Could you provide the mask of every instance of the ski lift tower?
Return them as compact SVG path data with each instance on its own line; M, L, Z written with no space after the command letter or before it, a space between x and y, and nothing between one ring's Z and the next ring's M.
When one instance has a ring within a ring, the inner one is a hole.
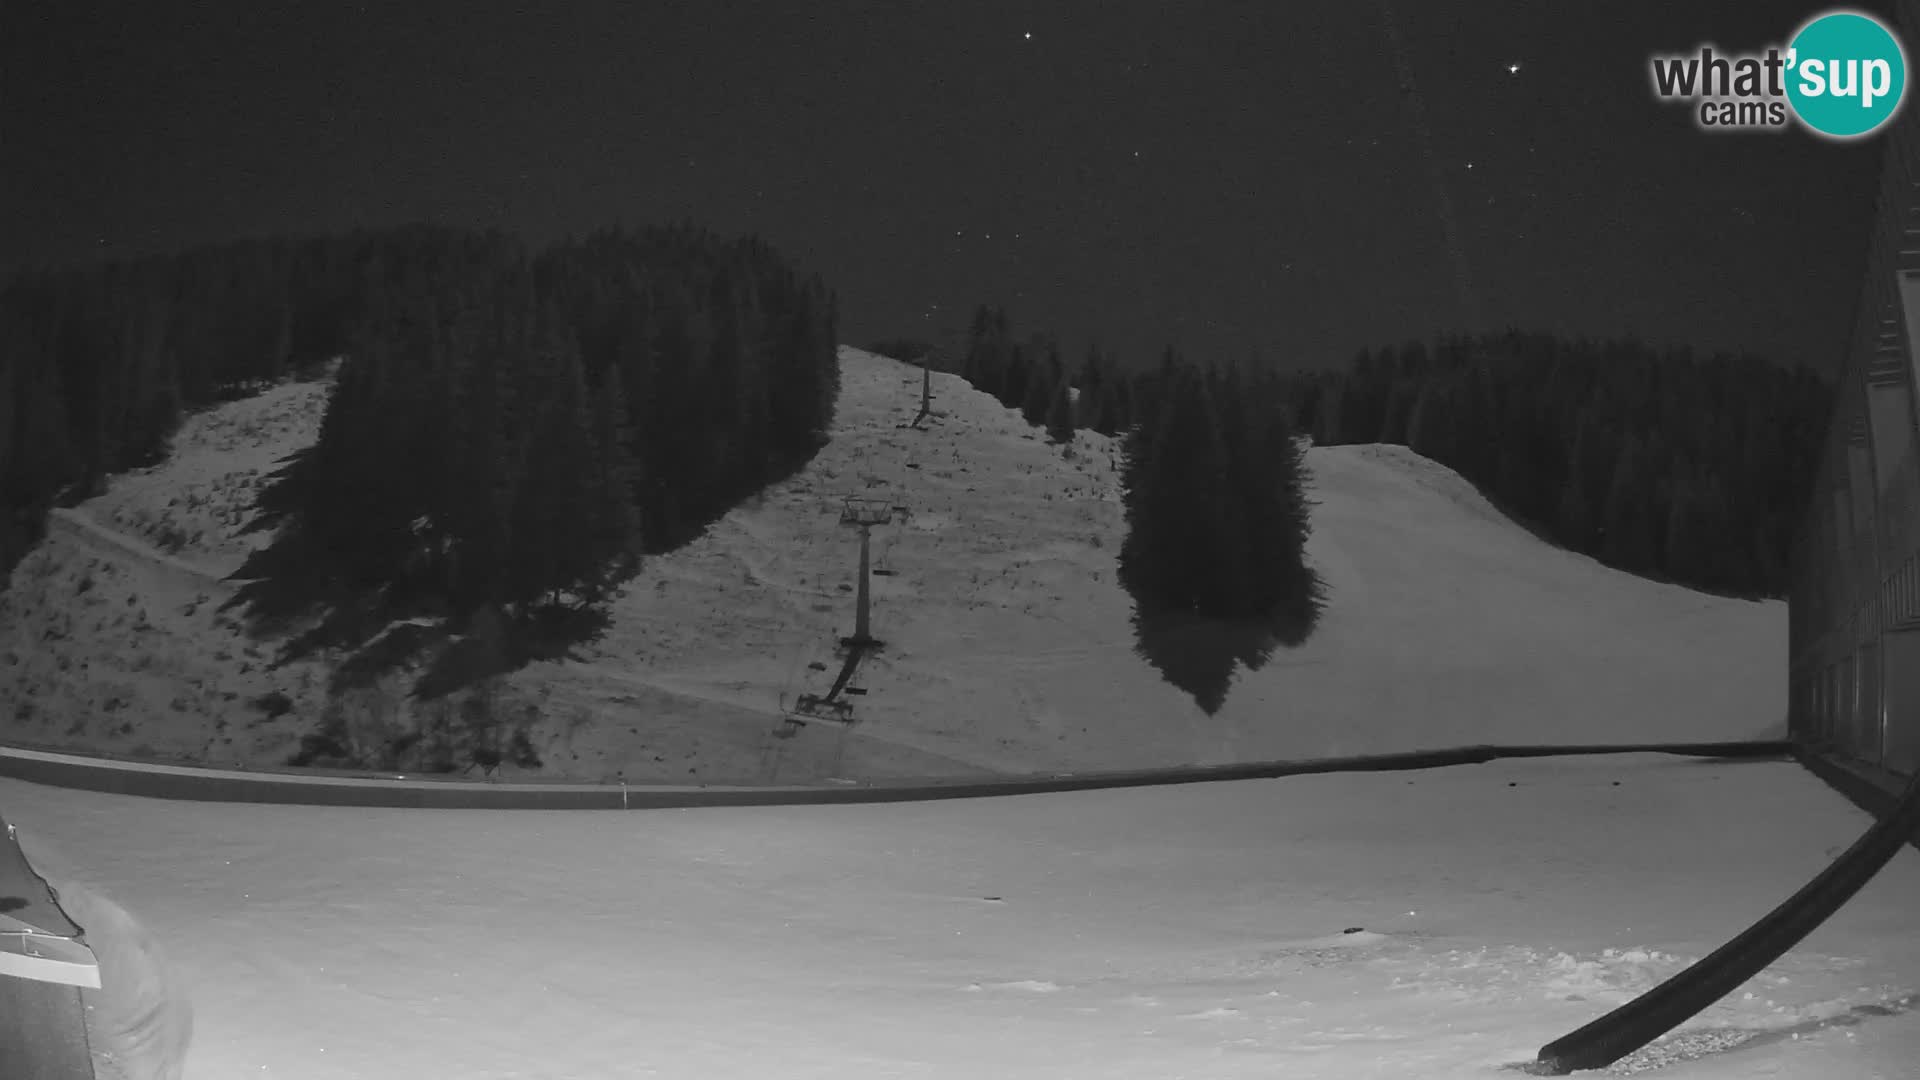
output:
M929 417L942 414L935 414L931 407L931 353L922 355L918 362L922 373L922 383L920 394L919 410L911 421L894 425L898 428L924 431L923 424Z
M920 409L910 426L917 428L931 414L930 359L930 354L923 354L920 363L923 377Z
M888 500L852 496L845 500L841 520L842 525L859 527L860 535L860 548L857 587L856 625L852 637L842 639L842 643L852 648L869 648L881 644L870 634L870 531L873 526L891 523L895 508Z

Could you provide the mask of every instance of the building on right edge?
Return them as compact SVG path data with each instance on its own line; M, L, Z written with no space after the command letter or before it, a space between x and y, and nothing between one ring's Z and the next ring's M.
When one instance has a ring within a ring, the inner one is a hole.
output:
M1789 619L1789 728L1802 747L1884 788L1901 785L1920 770L1920 429L1920 389L1915 357L1920 356L1920 111L1910 99L1883 134L1885 160L1856 316L1824 449L1796 537ZM1899 0L1897 31L1906 42L1920 41L1920 0Z

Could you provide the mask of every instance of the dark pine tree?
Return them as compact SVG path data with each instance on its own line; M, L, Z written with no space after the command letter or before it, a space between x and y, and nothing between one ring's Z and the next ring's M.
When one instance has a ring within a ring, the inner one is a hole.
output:
M1090 346L1076 379L1076 386L1078 390L1075 423L1076 427L1097 430L1096 421L1102 397L1105 391L1107 365L1097 346Z
M1025 391L1019 405L1023 417L1030 426L1043 426L1057 389L1064 385L1056 366L1043 359L1037 362L1027 378Z
M1251 558L1241 496L1206 378L1190 368L1168 371L1163 384L1168 390L1151 431L1143 424L1128 436L1123 476L1129 530L1120 554L1121 578L1145 611L1211 616L1236 614L1249 574Z
M1047 435L1050 441L1060 444L1071 443L1076 435L1075 407L1071 388L1064 379L1057 383L1045 419Z
M634 452L637 443L627 408L627 398L618 367L609 367L594 400L594 437L592 450L595 463L595 558L608 569L604 582L615 583L637 571L645 544L637 503L643 485Z
M1003 407L1019 409L1025 401L1030 382L1034 381L1033 361L1026 347L1013 343L1004 349L1004 363L1000 373L998 399Z

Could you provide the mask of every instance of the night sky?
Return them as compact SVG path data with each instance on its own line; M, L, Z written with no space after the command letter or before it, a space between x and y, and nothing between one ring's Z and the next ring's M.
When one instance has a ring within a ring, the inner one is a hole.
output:
M11 3L0 48L0 267L159 251L228 237L422 221L500 226L539 242L602 224L693 220L728 233L754 230L840 292L843 340L948 334L982 301L1004 303L1017 329L1053 328L1076 354L1090 336L1136 360L1174 342L1192 357L1262 358L1290 366L1345 360L1356 349L1457 328L1477 309L1483 323L1748 349L1831 367L1849 330L1880 157L1877 143L1830 144L1799 131L1706 135L1683 107L1654 102L1646 70L1649 52L1778 44L1821 6L1764 0L1609 4L1392 0L1419 98L1403 95L1378 1L1311 5L1264 0L1029 2L626 0L539 5L482 0L322 4L245 0L125 3ZM1447 243L1440 197L1420 149L1417 104L1456 215L1458 244Z

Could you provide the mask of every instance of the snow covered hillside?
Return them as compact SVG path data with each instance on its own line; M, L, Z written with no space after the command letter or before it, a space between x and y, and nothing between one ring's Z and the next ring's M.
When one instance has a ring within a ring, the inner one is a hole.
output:
M281 761L296 740L304 717L292 710L274 718L257 702L277 690L317 705L326 672L315 663L268 671L276 647L247 638L235 613L218 610L234 589L224 580L265 537L243 533L254 499L282 458L311 444L317 433L330 382L283 384L260 395L187 417L164 464L113 477L108 492L75 508L53 510L46 538L15 567L8 590L0 593L0 739L155 758L256 763Z
M842 349L843 392L833 441L804 472L736 510L683 550L653 560L614 607L611 632L572 661L535 665L512 678L514 707L530 709L547 775L681 781L796 781L1151 766L1392 751L1484 742L1671 741L1783 734L1785 604L1732 601L1644 581L1548 546L1498 514L1453 472L1395 446L1316 448L1309 453L1317 507L1310 556L1329 586L1329 607L1313 639L1239 679L1221 712L1209 718L1134 653L1129 601L1114 579L1122 526L1115 441L1083 432L1069 454L952 375L933 376L936 418L919 431L902 427L918 408L919 370L854 349ZM324 706L324 671L310 663L267 671L271 647L248 644L215 608L251 539L235 535L251 490L272 462L314 436L324 388L294 385L193 418L167 465L116 480L107 495L57 516L49 540L21 564L0 604L0 738L216 762L278 763ZM851 630L857 536L838 522L845 496L881 497L906 512L874 532L873 631L888 647L861 670L855 727L815 723L792 739L774 739L783 703L831 684L834 640Z

